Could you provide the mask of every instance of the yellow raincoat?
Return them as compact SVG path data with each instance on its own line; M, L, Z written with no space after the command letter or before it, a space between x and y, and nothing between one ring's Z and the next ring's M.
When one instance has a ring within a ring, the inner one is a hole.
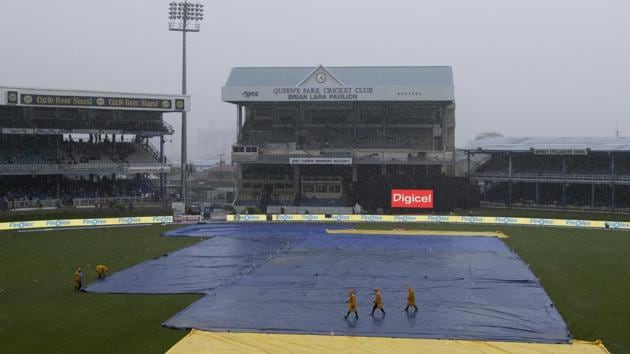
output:
M382 309L383 309L383 303L382 296L380 290L381 289L375 289L375 293L374 304L375 308Z
M416 307L416 303L414 289L410 287L408 288L407 305L407 306L411 306Z
M106 273L108 272L108 268L104 265L97 265L96 267L96 271L99 277L99 278L104 277L105 277Z
M357 310L357 302L356 295L353 290L349 294L349 298L346 302L348 305L348 311L351 312L356 312Z

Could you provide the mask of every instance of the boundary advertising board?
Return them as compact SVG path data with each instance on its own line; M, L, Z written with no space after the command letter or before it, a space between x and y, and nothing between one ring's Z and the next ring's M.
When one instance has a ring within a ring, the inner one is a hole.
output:
M129 217L107 218L77 219L42 220L5 222L0 224L0 230L18 230L42 228L55 228L78 227L110 226L117 225L159 224L169 223L173 222L173 216L147 216L145 217Z

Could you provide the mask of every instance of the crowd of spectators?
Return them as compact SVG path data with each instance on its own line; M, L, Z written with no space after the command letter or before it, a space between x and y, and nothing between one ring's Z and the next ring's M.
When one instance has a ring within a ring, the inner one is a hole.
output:
M71 135L10 135L0 135L0 164L73 164L98 162L105 163L122 163L139 162L157 162L153 156L145 150L137 140L127 138L126 142L124 135L102 134L89 134L79 138L75 138Z

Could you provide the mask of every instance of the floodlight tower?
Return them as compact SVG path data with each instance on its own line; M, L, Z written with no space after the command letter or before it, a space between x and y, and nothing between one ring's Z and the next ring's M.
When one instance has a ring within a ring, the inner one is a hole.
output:
M191 3L187 1L182 1L178 2L169 2L169 31L181 31L183 36L182 57L182 94L187 95L186 74L186 32L200 32L200 23L203 19L203 4L197 3ZM181 160L181 193L186 211L188 207L188 190L187 175L188 171L187 158L187 132L186 111L182 111L182 118L181 127L182 131Z

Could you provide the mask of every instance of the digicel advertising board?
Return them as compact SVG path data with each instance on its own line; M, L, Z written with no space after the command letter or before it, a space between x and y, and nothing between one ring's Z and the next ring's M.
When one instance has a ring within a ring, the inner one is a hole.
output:
M433 190L419 190L397 189L393 189L391 192L391 208L433 208Z

